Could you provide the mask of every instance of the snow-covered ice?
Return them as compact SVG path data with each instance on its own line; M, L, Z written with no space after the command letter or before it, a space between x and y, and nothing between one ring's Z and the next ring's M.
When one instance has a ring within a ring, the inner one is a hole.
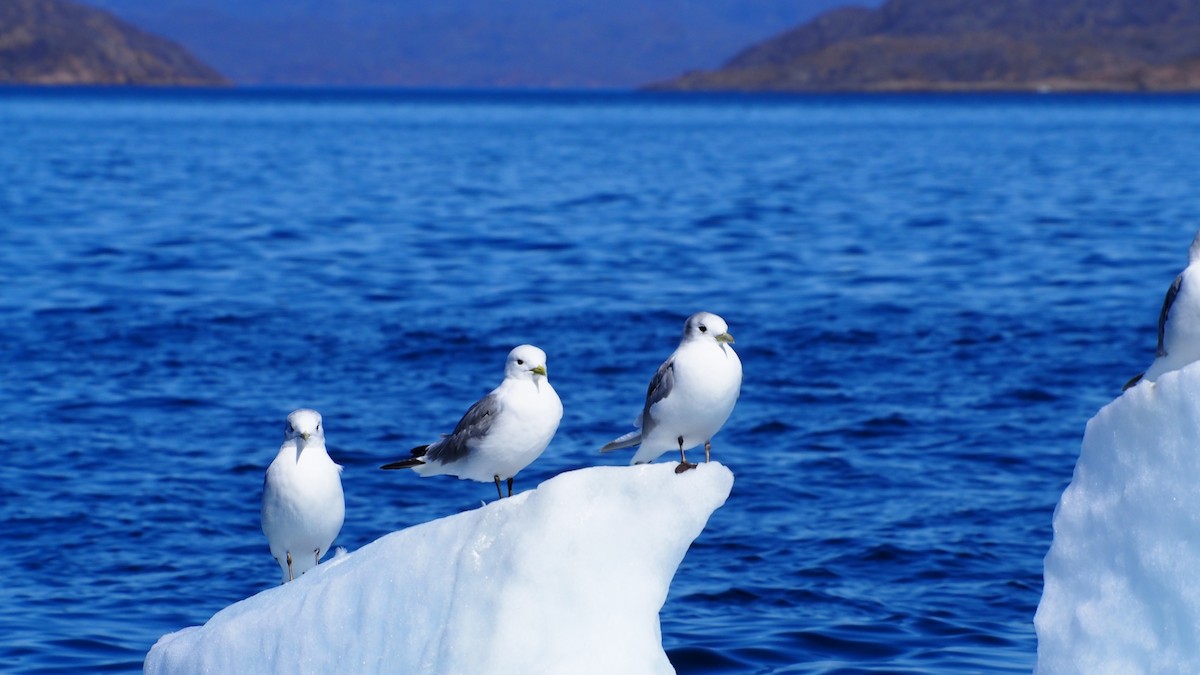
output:
M145 661L145 673L330 672L463 673L674 673L662 647L659 614L675 570L711 515L728 498L734 475L715 461L677 476L674 463L581 469L556 476L535 489L470 511L391 533L352 553L323 563L291 583L267 590L219 611L206 624L165 635L151 649Z
M1063 494L1053 517L1054 539L1044 565L1044 590L1036 615L1038 673L1200 673L1200 364L1193 364L1132 388L1105 407L1088 424L1072 481Z

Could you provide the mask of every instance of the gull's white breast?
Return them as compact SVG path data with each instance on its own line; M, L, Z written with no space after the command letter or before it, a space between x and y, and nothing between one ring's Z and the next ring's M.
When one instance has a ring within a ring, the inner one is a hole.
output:
M679 450L678 437L684 436L684 451L704 443L717 433L730 416L739 396L742 379L742 369L740 359L731 347L708 340L694 340L681 345L674 354L673 385L668 396L655 404L650 411L655 422L648 434L644 435L639 449L632 461L636 463L652 461L668 450Z
M294 571L297 576L315 565L314 551L326 552L340 530L344 519L344 497L340 479L340 467L331 460L322 444L310 441L297 458L294 440L283 443L278 455L267 470L262 509L262 526L269 542L272 554L278 560L286 560L287 551L292 553Z
M497 475L502 481L511 478L539 457L549 444L558 429L563 413L562 404L556 392L547 380L536 383L530 380L506 379L495 391L501 401L502 409L485 436L472 441L467 459L446 467L447 471L465 479L490 483Z

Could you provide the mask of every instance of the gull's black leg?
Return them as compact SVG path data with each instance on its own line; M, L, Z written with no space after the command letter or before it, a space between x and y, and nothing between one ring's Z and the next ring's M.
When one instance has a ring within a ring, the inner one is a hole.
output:
M681 455L681 463L676 467L675 471L677 474L682 473L690 469L696 468L696 464L687 461L683 450L684 440L683 436L679 436L677 439Z
M494 475L495 484L497 489L498 494L498 498L503 498L504 496L501 490L500 478L498 475Z
M508 496L511 497L513 493L513 489L514 477L507 478Z

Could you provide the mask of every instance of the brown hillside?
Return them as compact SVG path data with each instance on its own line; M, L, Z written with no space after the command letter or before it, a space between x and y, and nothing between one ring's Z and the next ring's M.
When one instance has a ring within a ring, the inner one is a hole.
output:
M742 51L718 70L689 73L652 88L675 90L804 91L1008 90L1179 91L1200 89L1200 0L891 0L878 9L846 8L831 11L804 25Z
M179 45L123 22L107 12L64 0L1 0L0 5L0 84L213 85L228 84L221 75L196 59Z

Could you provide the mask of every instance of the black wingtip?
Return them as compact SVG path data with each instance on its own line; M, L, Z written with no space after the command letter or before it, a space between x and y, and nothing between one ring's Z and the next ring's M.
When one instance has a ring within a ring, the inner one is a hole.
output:
M1122 391L1125 391L1133 387L1141 381L1145 373L1139 373L1132 378L1122 387Z
M411 458L383 465L380 468L384 470L395 470L415 467L426 463L421 459L427 452L429 445L424 445L411 449Z
M425 463L419 459L413 458L382 465L380 468L384 470L395 470L415 467Z

